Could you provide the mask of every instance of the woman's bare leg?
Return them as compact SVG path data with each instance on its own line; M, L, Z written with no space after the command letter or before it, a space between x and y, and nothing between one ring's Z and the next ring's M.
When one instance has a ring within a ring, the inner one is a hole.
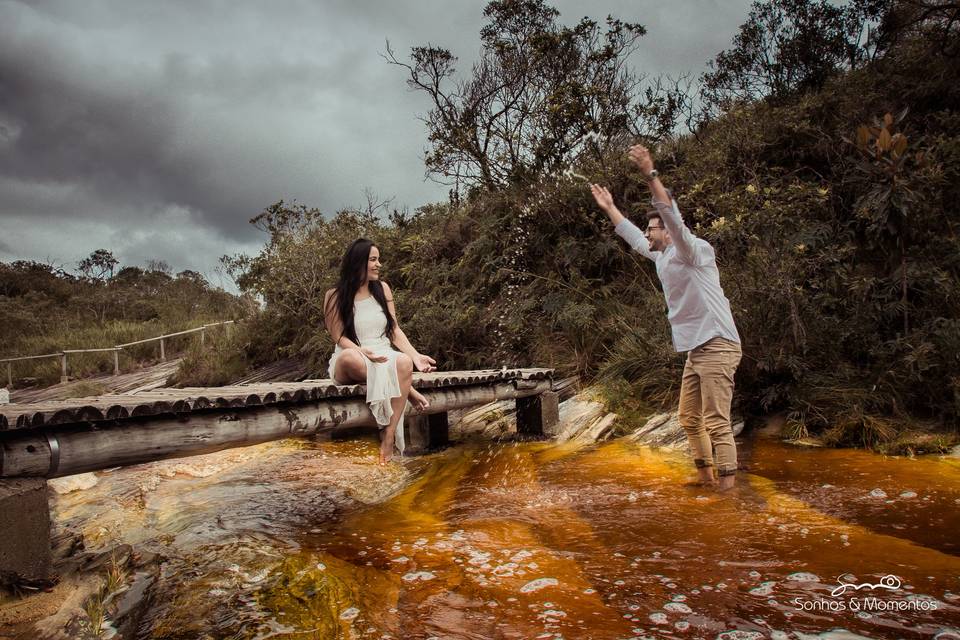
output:
M411 403L417 410L422 412L427 409L430 405L429 401L416 389L411 386L409 394L409 398Z
M334 376L337 381L344 383L366 383L366 357L356 349L348 349L341 352L335 363Z
M398 423L403 414L411 388L412 380L413 364L410 357L401 353L396 357L396 363L400 393L398 397L392 399L391 404L393 411L390 421L384 431L380 452L380 464L386 464L392 458L395 442L395 434Z

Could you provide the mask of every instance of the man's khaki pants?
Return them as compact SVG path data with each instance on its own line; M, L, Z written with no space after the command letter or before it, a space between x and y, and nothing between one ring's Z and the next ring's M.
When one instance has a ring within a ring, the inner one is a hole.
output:
M741 358L741 349L739 344L723 338L715 337L689 352L684 367L679 405L678 420L686 432L697 468L714 466L714 451L716 455L717 474L721 476L734 475L737 469L737 454L731 423L731 404L734 386L734 375Z

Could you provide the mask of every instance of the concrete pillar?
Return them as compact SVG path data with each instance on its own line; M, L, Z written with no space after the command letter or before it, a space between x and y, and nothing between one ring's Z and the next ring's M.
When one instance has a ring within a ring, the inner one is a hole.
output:
M517 433L522 435L541 436L550 437L556 435L556 429L559 422L559 397L557 393L550 391L546 391L539 395L516 399L517 413Z
M47 481L43 478L0 479L0 580L14 580L20 578L43 580L51 577L51 547Z

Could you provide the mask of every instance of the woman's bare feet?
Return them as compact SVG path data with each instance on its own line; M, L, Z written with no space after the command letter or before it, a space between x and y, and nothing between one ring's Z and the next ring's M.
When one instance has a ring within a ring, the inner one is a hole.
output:
M379 458L378 463L379 466L386 466L391 460L391 455L381 450L379 454Z
M409 400L414 408L419 413L424 412L430 405L429 401L420 393L415 389L411 387L409 393Z

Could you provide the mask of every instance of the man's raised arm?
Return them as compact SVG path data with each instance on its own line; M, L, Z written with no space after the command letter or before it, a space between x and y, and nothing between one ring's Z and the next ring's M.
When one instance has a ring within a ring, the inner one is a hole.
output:
M630 146L628 156L646 178L653 200L653 205L660 215L680 258L685 262L696 265L697 259L697 249L694 241L695 237L683 222L682 218L674 202L660 180L654 168L652 157L648 149L641 145Z
M615 227L615 232L623 238L632 248L651 260L656 260L649 248L649 244L643 232L625 217L616 206L608 189L595 184L591 184L591 191L597 204L608 216Z

